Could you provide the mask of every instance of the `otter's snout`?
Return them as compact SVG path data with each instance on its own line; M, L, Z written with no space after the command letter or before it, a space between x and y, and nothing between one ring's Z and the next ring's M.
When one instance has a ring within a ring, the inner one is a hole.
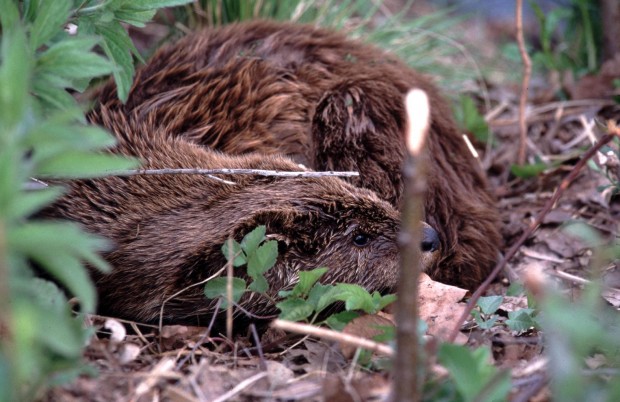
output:
M440 242L439 235L437 231L431 227L426 224L423 228L423 236L421 244L421 248L423 252L429 252L431 253L438 250L440 246Z

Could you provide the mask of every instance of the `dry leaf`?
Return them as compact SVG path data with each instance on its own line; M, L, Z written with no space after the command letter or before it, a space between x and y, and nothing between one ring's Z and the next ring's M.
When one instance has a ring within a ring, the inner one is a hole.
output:
M447 339L454 326L455 321L461 316L465 308L465 303L460 303L468 292L467 290L434 281L426 274L422 274L420 278L419 287L419 310L420 318L428 324L428 333L440 339Z

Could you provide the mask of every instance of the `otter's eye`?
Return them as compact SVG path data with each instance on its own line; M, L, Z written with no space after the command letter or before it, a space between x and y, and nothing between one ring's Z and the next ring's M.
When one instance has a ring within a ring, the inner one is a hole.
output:
M355 245L359 247L363 247L368 245L370 241L370 239L369 235L362 233L361 234L357 234L353 236L353 241Z

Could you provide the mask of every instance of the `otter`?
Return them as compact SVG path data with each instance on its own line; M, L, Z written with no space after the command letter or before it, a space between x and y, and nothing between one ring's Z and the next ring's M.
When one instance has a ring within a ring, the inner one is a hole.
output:
M265 225L268 238L277 240L279 253L276 265L265 274L271 288L268 296L275 300L279 290L290 289L298 279L298 272L324 266L330 268L321 281L325 283L356 283L372 291L394 291L399 273L397 237L400 222L398 211L370 190L356 187L336 177L288 178L243 175L226 177L222 180L202 175L137 175L66 182L67 194L43 212L43 216L68 219L79 222L88 231L112 240L112 248L103 256L113 267L112 273L91 272L98 291L100 314L149 323L158 322L163 302L183 289L187 290L165 303L162 320L171 323L207 324L214 311L216 301L205 298L202 286L190 286L206 280L227 263L221 247L229 237L239 240L258 225ZM289 158L265 154L228 155L204 147L168 132L149 121L111 112L103 106L98 109L98 121L114 133L118 142L112 152L137 157L146 169L194 167L208 169L260 169L297 172L301 168ZM273 314L277 311L267 297L247 297L240 302L245 309L256 315ZM422 246L427 261L435 258L439 245L436 232L427 225ZM245 276L239 270L235 276Z
M374 46L346 38L343 34L309 25L263 21L255 21L208 29L187 36L158 50L147 64L139 70L126 103L118 101L114 82L107 84L98 93L98 105L89 116L90 121L109 127L117 118L128 116L142 124L127 136L142 136L145 131L162 130L175 137L228 155L260 154L266 156L281 155L315 170L359 171L360 177L344 179L356 187L368 189L398 209L402 205L403 182L401 167L406 153L404 136L406 121L403 97L410 88L421 88L430 98L431 120L428 142L428 187L425 203L425 221L439 233L440 253L426 271L433 279L473 290L488 275L498 256L500 243L498 212L484 175L467 148L451 116L450 108L430 79L413 70L396 57ZM102 119L104 110L109 120Z

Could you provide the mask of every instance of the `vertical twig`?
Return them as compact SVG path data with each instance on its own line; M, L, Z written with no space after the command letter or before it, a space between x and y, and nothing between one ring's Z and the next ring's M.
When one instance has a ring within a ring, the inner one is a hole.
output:
M401 256L400 276L396 312L397 327L396 331L397 351L394 363L394 386L393 391L394 401L419 401L421 380L418 375L418 369L421 363L421 359L417 329L418 325L418 283L420 271L420 250L421 228L420 223L423 213L424 196L426 187L425 166L425 158L422 152L429 124L429 105L427 96L423 91L415 89L409 92L405 100L408 124L407 143L408 154L404 166L404 202L402 214L402 225L399 240Z
M525 45L523 30L523 18L522 16L523 0L516 0L516 18L517 40L520 53L523 63L523 72L522 83L519 106L519 122L520 136L517 163L521 165L525 164L526 148L527 126L525 113L526 111L526 105L531 72L531 61L527 52Z
M228 261L226 267L227 271L226 294L227 305L226 314L226 334L228 339L232 341L233 337L233 262L235 258L233 243L233 239L231 238L227 239L229 252ZM214 313L217 314L217 311Z
M448 340L450 342L454 342L459 332L462 325L470 314L476 303L502 269L506 266L507 262L516 254L519 249L525 242L538 228L546 215L552 210L554 206L582 169L593 156L606 144L614 138L614 136L620 138L620 130L611 120L608 124L608 133L599 140L595 145L591 147L573 167L567 177L564 178L554 193L521 236L506 253L486 279L478 288L469 300L465 309L455 324Z

